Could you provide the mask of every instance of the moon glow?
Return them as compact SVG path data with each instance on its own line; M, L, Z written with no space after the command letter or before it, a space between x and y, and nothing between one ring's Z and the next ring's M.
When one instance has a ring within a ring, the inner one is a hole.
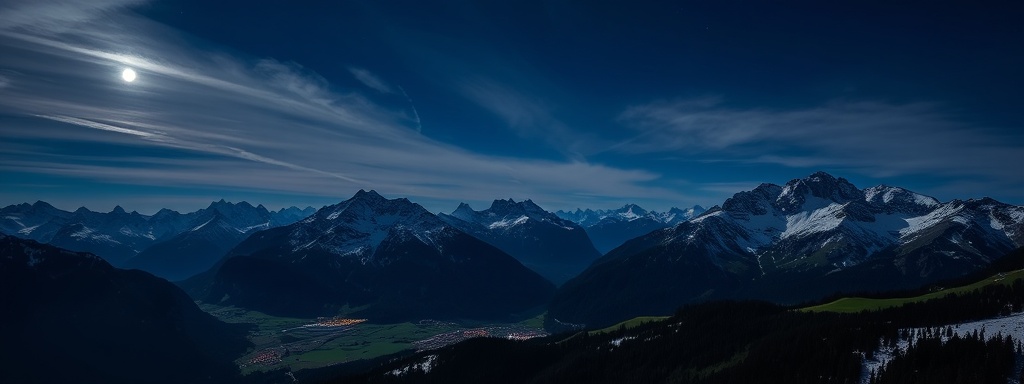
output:
M136 78L136 73L133 69L129 68L125 68L122 73L121 76L125 82L133 82Z

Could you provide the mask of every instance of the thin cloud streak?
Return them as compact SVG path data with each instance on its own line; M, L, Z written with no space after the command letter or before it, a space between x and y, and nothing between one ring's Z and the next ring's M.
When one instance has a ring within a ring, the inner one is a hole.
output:
M549 147L557 150L573 161L585 161L587 156L593 153L594 149L603 146L603 141L586 133L575 130L554 116L550 107L536 97L521 92L500 82L479 76L476 76L460 80L458 90L465 98L502 119L518 136L526 138L542 138Z
M89 128L113 132L137 136L149 139L154 139L154 141L160 141L158 135L146 132L125 128L115 126L73 117L44 115L34 115L37 117L51 120L69 124L77 125Z
M381 93L388 94L396 93L393 89L382 80L371 72L365 69L353 67L349 67L348 70L356 79L366 86Z
M411 98L405 90L405 89L399 86L398 87L402 94L406 99L410 107L413 114L413 118L416 126L416 130L418 133L422 133L422 122L419 114Z
M5 15L0 21L0 29L26 29L35 32L48 33L61 32L71 29L71 25L94 19L101 13L115 11L130 6L144 3L148 0L91 0L87 2L72 0L54 0L44 1L22 0L9 0L0 2L0 12Z
M611 167L579 161L564 162L487 156L438 142L413 132L409 124L419 125L418 112L412 120L403 110L394 110L373 101L373 96L332 86L327 80L299 64L273 60L230 57L217 51L180 45L189 40L178 32L127 13L113 12L136 2L109 2L103 6L69 10L56 20L68 20L80 33L74 37L23 28L31 17L45 17L32 13L15 15L18 21L0 27L0 46L32 55L31 66L16 55L0 57L0 68L24 74L9 77L8 86L0 89L0 114L38 117L15 125L0 126L2 137L37 143L50 150L30 156L15 156L7 144L0 144L1 169L81 178L121 184L218 186L344 197L358 188L374 188L386 193L453 201L505 195L530 196L539 202L561 200L562 196L578 194L637 198L684 199L678 192L643 185L661 177L652 172ZM73 162L77 149L49 147L49 143L68 140L114 146L118 150L92 162ZM127 154L145 153L150 146L181 150L181 155L165 157L161 166L145 163L117 164ZM122 66L131 66L140 74L135 83L124 84L115 76ZM376 91L392 88L367 84ZM119 25L132 25L131 34ZM147 44L125 45L145 40Z
M999 135L990 130L969 125L941 112L939 106L923 103L898 105L874 102L837 102L814 108L789 110L747 109L727 108L706 100L658 102L630 107L620 115L619 121L639 132L634 137L617 145L615 151L632 154L683 151L701 157L741 162L778 164L790 167L810 168L819 167L849 169L875 178L919 174L971 177L980 176L1024 186L1024 178L1015 165L1020 159L1024 137Z
M83 119L61 116L35 115L38 117L69 124L95 129L137 136L162 144L180 148L220 154L266 164L279 166L295 170L309 172L332 177L355 183L363 183L363 182L346 176L297 165L252 153L245 150L229 146L184 141L167 136L135 130Z

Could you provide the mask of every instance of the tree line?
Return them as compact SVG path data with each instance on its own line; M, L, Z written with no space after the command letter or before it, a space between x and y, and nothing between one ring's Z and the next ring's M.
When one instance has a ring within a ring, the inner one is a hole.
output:
M884 344L896 343L911 328L934 327L994 317L1024 310L1024 279L1009 285L991 285L975 291L879 311L853 314L807 313L764 302L717 302L685 306L667 320L604 334L580 332L524 341L475 339L434 351L423 352L387 363L368 373L326 381L351 383L442 383L475 382L504 383L718 383L723 382L860 383L862 378L862 363ZM910 382L947 383L1006 382L1019 351L1019 341L1003 337L988 339L981 335L949 338L943 343L939 330L918 340L904 352L898 353L888 366L866 378L875 383ZM427 355L436 355L430 373L415 369L398 376L387 373L424 361Z

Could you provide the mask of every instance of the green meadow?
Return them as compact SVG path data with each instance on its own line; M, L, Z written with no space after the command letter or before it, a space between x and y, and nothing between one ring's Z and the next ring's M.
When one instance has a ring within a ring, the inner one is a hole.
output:
M1010 284L1019 279L1024 278L1024 269L1010 272L998 274L972 284L959 287L944 289L918 296L902 298L895 298L877 299L857 297L842 298L828 303L800 309L800 311L811 312L826 312L849 313L878 310L896 307L909 303L920 302L943 297L947 295L964 293L973 291L988 285L997 284Z

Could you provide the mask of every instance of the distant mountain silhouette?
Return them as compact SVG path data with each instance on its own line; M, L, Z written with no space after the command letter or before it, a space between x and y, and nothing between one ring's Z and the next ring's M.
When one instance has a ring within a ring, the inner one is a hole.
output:
M572 212L557 211L555 215L579 224L584 227L595 247L603 254L621 245L628 240L644 235L656 230L674 226L681 222L694 218L705 211L703 207L696 205L685 210L673 208L666 212L648 211L635 204L628 204L618 209L612 210L584 210L578 209Z
M312 207L301 210L295 207L270 212L261 205L254 207L247 202L231 203L220 200L207 208L184 214L164 208L150 217L136 212L128 213L118 205L109 213L93 212L83 207L73 212L62 211L42 201L31 204L13 205L0 209L0 231L16 236L34 240L72 250L94 253L117 267L138 268L170 280L180 280L206 270L220 259L224 253L253 232L292 223L308 216L315 211Z
M530 200L519 202L508 200L494 200L490 208L482 211L475 211L463 202L451 215L442 214L438 216L447 223L510 254L525 265L556 284L560 284L575 276L600 256L582 227L570 221L562 219L538 206Z

